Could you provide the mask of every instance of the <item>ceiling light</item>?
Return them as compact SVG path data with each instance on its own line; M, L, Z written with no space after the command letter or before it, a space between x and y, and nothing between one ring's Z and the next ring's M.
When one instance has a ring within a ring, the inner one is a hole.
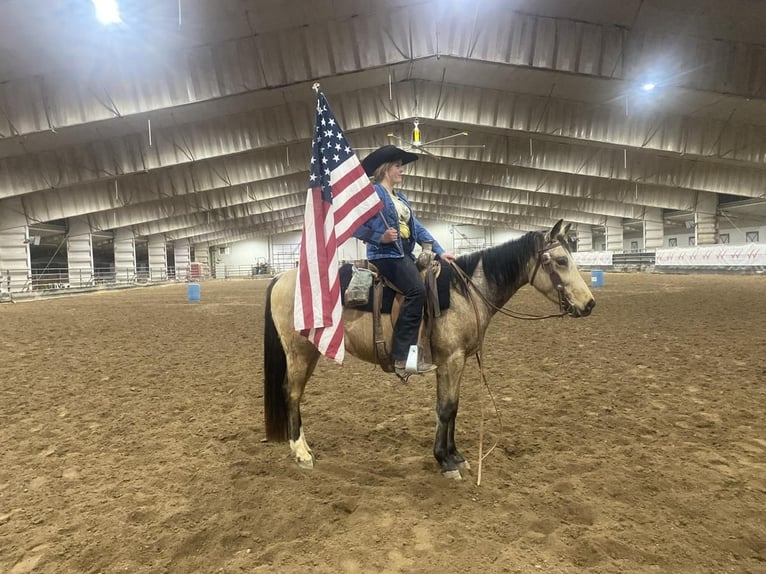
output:
M114 24L122 22L119 12L119 8L116 0L92 0L96 12L96 16L99 21L104 24Z
M656 88L656 84L651 82L647 82L647 83L642 84L641 89L645 91L651 91Z

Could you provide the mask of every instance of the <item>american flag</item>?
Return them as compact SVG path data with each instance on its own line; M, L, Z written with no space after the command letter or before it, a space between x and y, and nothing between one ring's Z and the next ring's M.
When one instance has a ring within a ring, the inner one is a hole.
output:
M364 222L381 210L382 204L359 161L343 134L331 111L324 95L317 91L317 106L304 225L301 242L294 306L294 328L308 337L321 353L342 363L345 353L341 315L342 309L337 254L338 247L352 236L353 232Z

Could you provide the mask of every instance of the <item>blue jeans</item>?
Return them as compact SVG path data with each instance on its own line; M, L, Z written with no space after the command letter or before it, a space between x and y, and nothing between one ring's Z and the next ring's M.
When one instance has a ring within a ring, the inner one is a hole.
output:
M391 354L394 360L407 360L410 345L417 345L425 298L425 287L414 261L408 257L402 258L388 258L376 259L372 262L378 269L384 278L404 294L404 300L397 320L394 326L393 341Z

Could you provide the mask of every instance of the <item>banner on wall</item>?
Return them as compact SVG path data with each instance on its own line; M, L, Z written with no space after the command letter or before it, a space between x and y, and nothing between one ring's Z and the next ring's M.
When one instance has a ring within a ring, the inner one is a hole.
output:
M585 251L583 252L575 252L572 254L576 264L579 266L585 266L589 267L594 266L613 266L613 255L611 251Z
M656 259L655 266L680 267L731 267L754 266L766 266L766 244L758 243L751 243L742 245L721 244L682 248L660 249L656 250Z

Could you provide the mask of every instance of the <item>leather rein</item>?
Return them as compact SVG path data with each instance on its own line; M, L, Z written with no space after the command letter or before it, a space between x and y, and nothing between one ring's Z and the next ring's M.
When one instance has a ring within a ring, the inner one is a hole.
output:
M567 308L569 305L564 294L564 286L559 274L554 269L549 251L562 244L558 241L554 241L544 245L536 254L536 263L528 284L532 285L539 269L543 268L548 274L558 293L560 313L540 316L513 311L505 307L498 307L488 300L473 280L453 261L450 264L464 283L474 310L479 337L476 357L479 368L480 377L490 397L499 425L499 433L502 434L504 426L500 411L491 389L484 370L482 358L483 352L483 336L480 329L480 321L479 312L475 298L470 296L471 288L488 307L504 315L514 318L525 320L537 320L564 316L568 314ZM483 440L484 410L482 409L478 467L477 486L481 484L482 463L498 445L498 440L483 454Z

